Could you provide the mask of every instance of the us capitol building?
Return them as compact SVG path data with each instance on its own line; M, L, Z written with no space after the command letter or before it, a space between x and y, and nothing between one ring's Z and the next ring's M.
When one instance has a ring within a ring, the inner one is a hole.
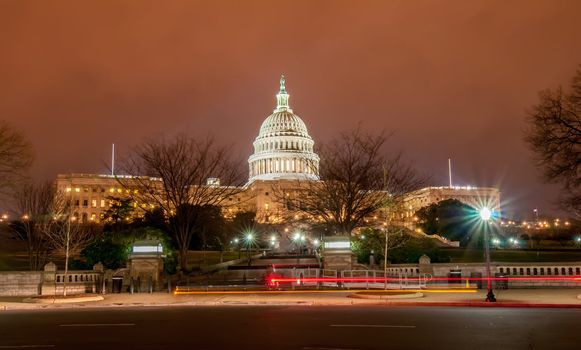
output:
M273 188L281 188L290 191L298 185L300 180L318 181L319 157L314 151L314 141L308 132L306 125L300 117L294 113L289 104L289 95L286 90L285 78L281 75L279 92L276 96L276 106L273 112L265 119L253 144L255 152L248 158L249 170L248 181L238 194L225 200L223 211L225 216L231 216L240 211L256 211L257 222L283 224L290 214L284 205L273 192ZM122 187L114 175L86 174L71 173L73 174L59 174L56 181L57 189L67 194L71 200L74 207L74 214L81 222L100 222L104 217L104 213L109 207L113 198L119 198L129 195L129 190ZM441 200L456 198L470 204L476 201L476 197L481 198L485 197L487 202L498 204L495 208L500 208L500 195L497 188L467 188L451 187L444 191L439 191L437 196L432 194L434 188L430 187L410 194L406 200L406 209L400 214L403 220L411 220L415 210ZM209 179L208 185L216 185L216 179Z

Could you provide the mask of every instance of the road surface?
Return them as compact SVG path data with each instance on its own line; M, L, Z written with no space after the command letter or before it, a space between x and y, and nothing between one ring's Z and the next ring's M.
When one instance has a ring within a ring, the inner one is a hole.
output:
M331 350L410 349L581 349L581 333L579 326L581 310L576 309L404 307L368 306L225 306L192 307L154 307L16 311L0 311L0 349L263 349Z

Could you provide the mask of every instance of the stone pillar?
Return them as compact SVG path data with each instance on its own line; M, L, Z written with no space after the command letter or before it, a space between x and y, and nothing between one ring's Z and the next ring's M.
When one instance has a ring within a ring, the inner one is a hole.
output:
M348 236L330 236L325 238L323 255L324 259L324 269L328 269L340 271L353 269L353 254L351 250L350 237Z
M93 293L103 293L104 283L103 278L104 280L104 265L100 262L99 262L93 266L93 271L99 272L101 273L98 279L94 281L94 283L92 287Z
M423 254L419 259L419 267L420 273L425 274L429 274L433 275L433 268L431 265L431 260L428 255Z
M48 262L44 267L41 289L41 295L56 295L56 281L57 265L52 262Z

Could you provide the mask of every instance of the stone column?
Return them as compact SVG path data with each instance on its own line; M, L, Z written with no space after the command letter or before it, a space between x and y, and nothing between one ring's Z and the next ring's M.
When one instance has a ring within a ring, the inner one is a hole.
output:
M99 278L95 280L92 287L93 293L102 293L104 284L103 282L104 276L104 265L100 262L99 262L93 266L93 271L100 272Z
M431 260L428 255L423 254L419 259L419 267L420 273L425 274L429 274L433 275L433 268L431 265Z
M56 295L56 280L57 266L52 262L48 262L44 267L41 289L41 295Z

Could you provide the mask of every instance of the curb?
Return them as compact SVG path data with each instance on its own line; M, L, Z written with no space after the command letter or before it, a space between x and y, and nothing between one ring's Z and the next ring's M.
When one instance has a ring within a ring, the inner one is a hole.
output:
M65 299L57 298L29 298L23 299L23 303L44 304L69 304L86 302L101 301L105 299L101 296L86 296L82 297L64 298Z
M503 302L496 302L494 303L478 301L470 302L394 302L386 301L383 305L394 306L413 306L436 307L463 307L486 308L557 308L562 309L566 308L581 309L581 304L559 304L537 303L525 303Z
M406 299L413 299L420 298L424 297L424 294L420 292L415 293L401 294L386 294L382 295L364 294L354 293L347 296L348 298L361 299L368 299L383 300Z

